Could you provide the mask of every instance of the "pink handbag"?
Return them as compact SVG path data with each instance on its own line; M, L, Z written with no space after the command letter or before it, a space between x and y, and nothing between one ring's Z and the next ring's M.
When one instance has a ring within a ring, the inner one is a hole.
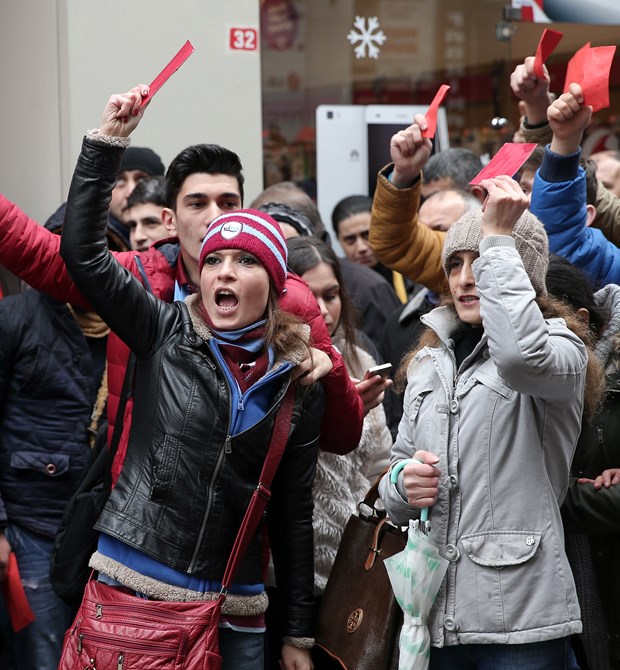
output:
M228 561L222 582L222 591L217 599L209 601L178 602L147 600L136 596L124 589L110 586L94 580L87 583L82 601L71 628L66 632L58 670L221 670L222 658L219 652L219 625L222 605L235 572L257 527L270 496L270 487L288 439L294 402L295 388L291 383L276 419L270 445L256 490L247 509Z

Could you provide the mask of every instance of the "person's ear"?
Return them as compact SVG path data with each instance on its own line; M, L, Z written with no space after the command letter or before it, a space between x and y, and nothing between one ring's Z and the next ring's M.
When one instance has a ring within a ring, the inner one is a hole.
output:
M585 308L580 308L576 310L577 315L579 319L579 320L583 322L588 328L590 324L590 318L589 311Z
M479 200L482 205L487 197L487 192L484 188L479 185L471 185L470 190L471 194Z
M591 226L595 219L597 214L596 209L594 205L588 204L586 207L586 213L587 211L586 220L586 226Z
M166 207L163 208L161 213L162 221L168 233L172 237L178 237L176 222L176 217L175 212L171 209Z

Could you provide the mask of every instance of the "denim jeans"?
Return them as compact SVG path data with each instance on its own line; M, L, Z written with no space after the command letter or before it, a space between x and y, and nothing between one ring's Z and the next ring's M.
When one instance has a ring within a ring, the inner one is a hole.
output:
M219 640L220 652L223 658L222 670L264 670L264 635L261 633L248 633L236 631L229 628L219 628Z
M50 554L53 541L16 525L9 524L5 534L15 554L26 596L36 619L17 634L12 631L7 609L0 595L0 624L5 647L4 667L10 670L57 670L65 632L70 626L75 612L56 596L49 580Z
M483 644L461 645L431 649L429 670L579 670L571 647L569 637L529 644Z

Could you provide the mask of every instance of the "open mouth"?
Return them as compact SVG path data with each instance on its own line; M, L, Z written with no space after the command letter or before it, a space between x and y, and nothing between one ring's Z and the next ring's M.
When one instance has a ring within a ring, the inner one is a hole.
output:
M218 309L225 312L233 310L237 306L239 301L235 294L229 291L225 290L217 290L215 297L215 302Z
M459 298L459 302L463 303L468 305L473 304L479 301L479 298L475 296L463 296Z

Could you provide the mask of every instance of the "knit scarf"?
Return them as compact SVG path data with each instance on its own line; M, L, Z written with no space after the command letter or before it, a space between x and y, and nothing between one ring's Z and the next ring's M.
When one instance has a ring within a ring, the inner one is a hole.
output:
M269 357L265 345L265 328L266 320L263 319L240 329L223 331L215 328L202 302L199 300L198 307L201 316L214 337L230 371L239 384L242 391L247 390L256 380L261 378L267 371L269 363Z

